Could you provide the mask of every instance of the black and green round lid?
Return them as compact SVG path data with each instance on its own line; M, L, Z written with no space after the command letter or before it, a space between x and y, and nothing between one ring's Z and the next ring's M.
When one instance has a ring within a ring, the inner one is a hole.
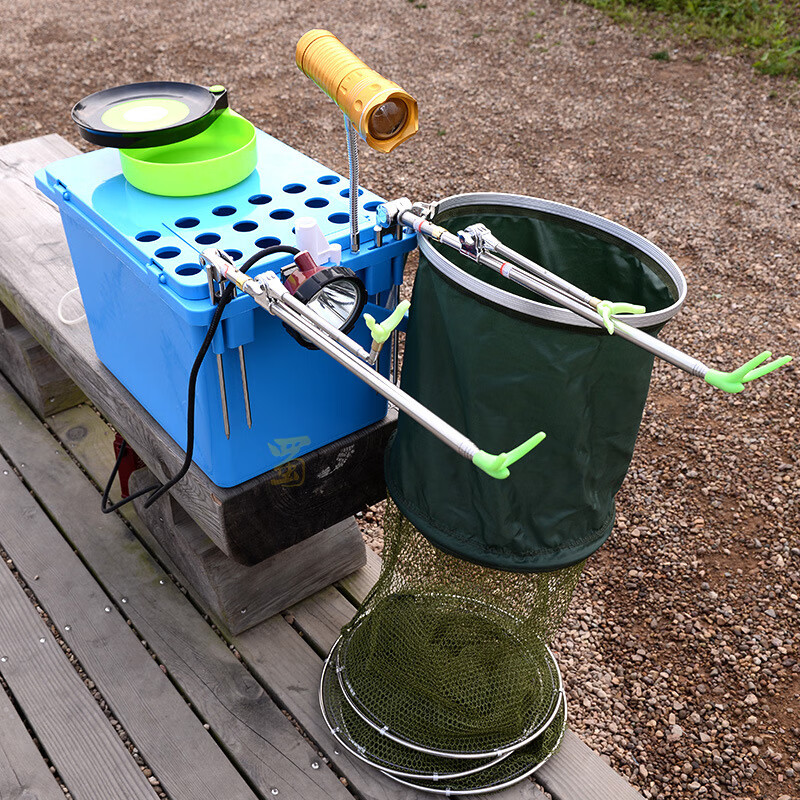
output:
M83 138L95 144L118 148L141 148L172 144L194 136L206 130L228 106L227 92L223 86L202 87L198 85L180 82L155 81L123 85L96 92L79 101L72 109L72 119L78 125Z

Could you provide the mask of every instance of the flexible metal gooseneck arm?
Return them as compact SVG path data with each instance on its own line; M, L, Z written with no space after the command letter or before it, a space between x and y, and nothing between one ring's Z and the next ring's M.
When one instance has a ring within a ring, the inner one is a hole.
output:
M360 175L358 148L358 133L346 115L344 116L345 124L349 169L350 243L351 252L355 254L359 252L360 246L358 208L358 202Z

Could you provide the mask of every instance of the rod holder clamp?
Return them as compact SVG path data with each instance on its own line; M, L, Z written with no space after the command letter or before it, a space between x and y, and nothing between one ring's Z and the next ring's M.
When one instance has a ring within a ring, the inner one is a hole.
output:
M413 203L410 209L412 213L426 220L431 220L435 214L438 203L430 203L418 201Z
M469 229L458 231L458 237L462 252L474 259L478 257L483 251L482 244L479 239L475 237Z
M458 234L460 239L464 233L474 241L474 254L481 254L488 251L489 252L495 253L499 240L494 236L489 228L484 223L475 223Z
M213 298L219 299L219 295L214 290L214 281L221 285L224 280L231 281L237 289L252 295L260 294L264 291L261 282L248 276L236 267L232 258L227 252L212 248L208 248L200 254L200 264L206 268L209 281L209 289Z

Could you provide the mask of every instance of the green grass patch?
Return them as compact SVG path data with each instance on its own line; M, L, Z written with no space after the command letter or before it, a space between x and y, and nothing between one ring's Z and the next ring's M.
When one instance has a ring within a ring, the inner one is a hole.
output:
M664 21L669 33L695 40L704 39L740 52L749 52L757 70L770 75L787 75L800 77L800 3L796 0L582 0L582 2L604 11L618 22L632 24L656 34L664 33Z

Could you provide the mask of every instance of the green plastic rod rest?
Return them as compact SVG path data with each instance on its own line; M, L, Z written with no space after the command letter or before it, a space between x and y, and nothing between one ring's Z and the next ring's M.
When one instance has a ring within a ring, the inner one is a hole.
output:
M792 356L783 356L767 364L762 363L772 356L771 351L765 351L760 354L737 369L731 372L725 372L714 370L708 370L704 377L706 382L729 393L738 393L744 390L744 384L766 375L792 361Z
M547 435L543 432L539 432L532 437L515 448L509 453L502 453L498 455L493 455L480 449L473 457L472 461L476 466L492 477L498 479L506 479L510 473L508 467L523 457L540 443Z
M371 333L373 341L377 344L383 344L401 321L410 307L410 302L406 300L400 302L391 315L381 323L377 323L372 315L365 313L364 319Z
M607 300L602 300L596 305L596 310L600 315L609 334L614 334L614 322L611 317L617 314L642 314L646 312L646 307L625 302L615 302Z

